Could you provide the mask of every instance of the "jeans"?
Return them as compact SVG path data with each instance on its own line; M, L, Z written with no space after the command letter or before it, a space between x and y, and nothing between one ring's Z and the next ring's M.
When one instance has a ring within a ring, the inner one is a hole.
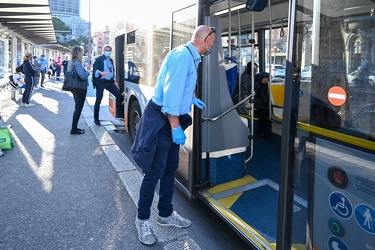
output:
M150 171L144 171L144 176L140 190L140 195L138 203L138 218L141 220L150 219L150 210L152 203L157 182L160 178L159 202L158 203L159 216L166 217L170 216L173 211L172 196L173 198L174 180L176 171L178 167L179 157L179 151L180 145L176 144L172 142L171 128L169 123L166 123L160 130L157 135L157 149Z
M32 80L31 82L25 80L25 90L22 97L22 103L30 104L29 103L30 99L33 88L33 84Z
M95 120L99 120L99 112L100 106L103 96L104 89L105 89L111 93L116 97L116 102L117 116L119 117L123 117L123 107L122 103L124 99L124 98L121 93L116 84L110 83L104 83L100 81L100 82L97 83L96 90L96 99L94 109L94 118Z
M36 88L39 82L39 78L41 77L34 77L34 87Z
M59 66L57 66L56 71L56 78L59 79L61 72L61 67Z

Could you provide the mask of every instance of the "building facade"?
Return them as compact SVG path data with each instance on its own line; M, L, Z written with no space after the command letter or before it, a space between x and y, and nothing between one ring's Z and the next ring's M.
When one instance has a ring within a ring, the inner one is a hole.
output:
M109 44L109 28L108 26L103 30L99 30L94 33L93 38L94 42L96 46L95 47L94 55L95 57L99 56L103 54L103 46L107 44Z
M55 16L64 21L66 25L70 27L71 32L65 36L59 35L61 34L56 34L56 39L60 42L67 42L74 39L78 39L81 36L87 37L89 28L89 22L82 19L81 16L81 9L80 5L82 0L49 0L49 3L52 16Z

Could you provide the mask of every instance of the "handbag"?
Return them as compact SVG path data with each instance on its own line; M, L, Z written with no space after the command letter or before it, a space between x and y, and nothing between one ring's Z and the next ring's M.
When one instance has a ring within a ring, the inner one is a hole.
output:
M62 90L69 91L77 93L85 93L87 90L87 85L86 81L80 79L77 75L75 71L75 65L73 65L73 67L71 71L67 71L64 76L64 82L62 88Z
M2 128L0 128L0 149L12 149L13 147L13 142L9 132L9 129L6 127Z

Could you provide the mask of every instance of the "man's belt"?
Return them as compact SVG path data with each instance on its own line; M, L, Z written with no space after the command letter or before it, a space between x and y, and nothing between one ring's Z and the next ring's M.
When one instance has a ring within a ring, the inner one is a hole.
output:
M100 80L104 83L113 83L113 82L112 78L111 80L102 79Z

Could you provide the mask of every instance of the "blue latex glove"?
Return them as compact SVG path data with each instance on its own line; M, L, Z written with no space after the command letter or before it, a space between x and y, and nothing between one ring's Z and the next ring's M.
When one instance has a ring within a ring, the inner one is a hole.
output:
M205 106L204 102L197 98L193 98L193 104L195 105L200 109L202 109L206 107L206 104Z
M186 136L184 132L181 127L182 126L178 126L178 127L172 130L172 138L174 143L178 144L183 146L185 144Z

